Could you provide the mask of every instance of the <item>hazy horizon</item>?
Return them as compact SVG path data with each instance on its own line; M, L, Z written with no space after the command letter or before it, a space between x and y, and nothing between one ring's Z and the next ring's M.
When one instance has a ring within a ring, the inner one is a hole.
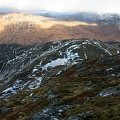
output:
M10 8L14 8L20 10L43 10L57 12L83 12L81 11L89 12L106 13L120 13L120 1L118 0L106 0L102 1L98 0L35 0L37 1L31 0L3 0L5 1L1 0L0 1L0 7L3 8L1 7Z

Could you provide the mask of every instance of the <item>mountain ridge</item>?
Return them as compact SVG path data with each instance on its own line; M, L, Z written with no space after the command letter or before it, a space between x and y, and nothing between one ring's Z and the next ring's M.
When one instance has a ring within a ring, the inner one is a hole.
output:
M115 119L119 118L119 112L120 88L119 84L120 72L120 43L111 43L107 42L105 43L98 40L92 39L81 39L77 40L73 39L74 40L67 40L52 42L45 43L26 46L20 45L0 45L0 55L2 63L0 70L0 106L0 119L14 120L18 119L19 120L24 119L33 120L42 119L40 120L52 119L65 120L84 119L82 120L90 119L94 120L95 119L101 120L102 119ZM111 116L111 110L113 114Z

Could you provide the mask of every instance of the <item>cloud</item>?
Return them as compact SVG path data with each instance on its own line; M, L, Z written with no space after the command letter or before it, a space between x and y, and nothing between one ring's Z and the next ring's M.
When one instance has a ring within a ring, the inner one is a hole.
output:
M120 0L102 0L104 1L100 0L0 0L0 7L4 7L4 6L17 8L18 9L42 9L47 10L60 12L75 11L85 11L102 12L113 12L120 13Z

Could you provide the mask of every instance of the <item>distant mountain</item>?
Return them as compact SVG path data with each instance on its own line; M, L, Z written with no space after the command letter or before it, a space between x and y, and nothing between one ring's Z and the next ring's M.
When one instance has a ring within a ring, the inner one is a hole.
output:
M91 13L85 12L80 12L78 13L64 14L60 16L59 17L59 18L67 20L78 21L92 22L95 22L100 19L100 15L99 14L90 12ZM55 17L57 17L56 15Z
M18 13L20 11L18 10L13 8L9 8L3 7L4 8L0 8L0 14L5 14L14 13Z
M100 23L110 25L119 25L120 23L120 15L116 14L103 14L102 16L101 14L100 20L99 18L97 22Z
M120 15L116 14L109 14L111 13L105 14L100 14L92 12L86 12L72 13L68 12L68 13L53 12L42 10L37 10L35 11L30 11L28 12L32 14L41 15L47 17L51 17L53 18L65 20L78 21L90 22L94 22L108 24L115 24L119 22L120 22Z
M23 14L16 14L12 13L14 14L6 14L0 17L0 39L0 43L10 43L25 44L29 44L45 42L52 41L67 39L73 39L86 38L93 38L98 39L102 41L115 41L119 42L120 38L120 34L119 25L115 24L110 24L110 25L103 22L101 24L100 21L96 23L94 21L94 23L79 21L75 21L60 19L54 19L50 17L44 17L39 15Z
M87 12L71 13L59 13L55 12L43 11L38 11L33 14L41 15L46 17L50 17L62 20L78 21L90 22L90 23L92 22L93 23L95 22L99 24L112 25L118 25L120 22L120 15L116 14L100 14L91 12Z
M120 21L120 15L116 14L109 14L111 13L105 14L100 14L93 12L77 12L79 13L72 12L74 13L70 12L57 12L42 10L19 10L11 8L0 8L0 14L15 13L20 13L18 12L25 13L34 15L38 15L48 17L65 20L78 21L91 22L95 22L101 24L110 24L108 25L113 24L111 25L115 24L118 24Z
M67 14L59 14L58 12L58 15L54 14L55 15L49 14L49 16L54 17L60 19L68 20L75 21L79 21L90 22L94 22L104 24L110 24L108 25L118 24L120 21L120 15L116 14L100 14L89 12L91 13L83 12L79 12L81 13L76 13L72 14L74 13L69 14L65 13Z

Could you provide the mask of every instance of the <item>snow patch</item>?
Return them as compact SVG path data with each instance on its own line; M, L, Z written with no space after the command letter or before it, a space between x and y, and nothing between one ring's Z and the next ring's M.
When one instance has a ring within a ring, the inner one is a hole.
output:
M17 80L14 85L6 89L2 92L2 97L4 97L8 96L12 94L16 94L18 90L22 90L23 88L22 84L22 80Z
M117 54L120 54L120 51L117 50Z
M36 77L34 81L29 84L28 88L31 89L38 89L36 88L40 87L41 81L42 81L42 77Z
M34 68L32 72L33 73L39 70L36 68Z
M65 58L59 58L55 60L49 63L48 63L42 67L42 70L47 70L49 66L50 67L55 67L61 65L66 65L68 60Z
M111 52L101 46L99 42L94 41L95 44L97 45L107 53L111 56L113 55L110 53Z
M113 68L108 68L110 69L105 69L108 71L113 70Z
M114 88L111 88L113 87L107 88L108 89L102 91L102 92L99 93L99 96L103 97L107 97L107 96L120 94L120 87L118 86Z
M86 53L84 54L86 59L87 59L87 57Z

